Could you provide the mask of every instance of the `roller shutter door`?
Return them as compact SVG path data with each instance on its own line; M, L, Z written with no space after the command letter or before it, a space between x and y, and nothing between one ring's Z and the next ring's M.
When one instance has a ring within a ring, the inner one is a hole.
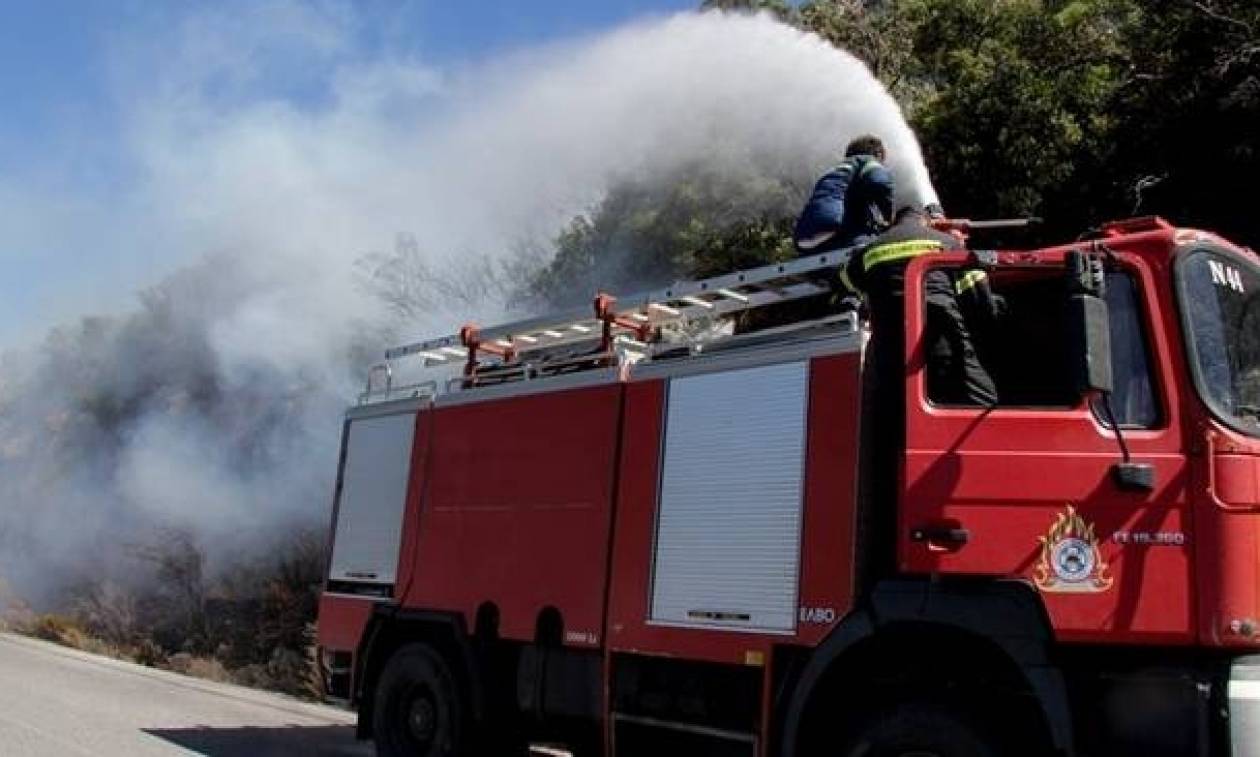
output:
M808 365L802 361L672 379L669 386L655 550L651 617L654 622L788 632L795 628L801 523Z
M403 513L407 488L416 417L414 411L400 414L352 419L348 428L329 579L333 581L382 585L392 585L396 578Z

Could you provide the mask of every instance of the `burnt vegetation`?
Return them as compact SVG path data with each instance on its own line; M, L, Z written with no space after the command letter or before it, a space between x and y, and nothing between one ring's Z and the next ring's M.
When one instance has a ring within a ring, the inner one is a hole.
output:
M51 333L23 374L13 371L0 396L0 486L6 505L0 512L0 574L10 588L0 591L0 623L59 643L187 673L309 696L319 695L313 656L315 609L326 561L327 520L340 398L310 374L261 361L226 367L214 345L216 325L256 286L231 257L219 257L174 276L140 296L140 309L124 317L87 319ZM323 427L311 419L327 415Z
M115 579L84 580L64 588L54 603L56 612L38 613L10 598L6 625L15 630L71 647L209 679L271 689L306 698L318 698L323 694L315 654L314 619L325 563L325 533L315 528L298 528L276 543L272 556L248 558L211 579L205 573L205 555L189 532L165 532L160 540L133 547L132 556L148 571L145 578L123 583Z

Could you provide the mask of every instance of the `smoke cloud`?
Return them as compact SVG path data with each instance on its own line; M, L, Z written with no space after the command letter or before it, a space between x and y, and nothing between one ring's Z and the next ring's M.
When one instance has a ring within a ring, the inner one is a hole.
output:
M525 245L543 250L572 216L590 208L618 181L651 179L689 165L743 172L750 165L791 178L805 191L854 136L869 132L884 137L904 202L935 199L917 144L893 100L858 61L818 39L763 17L685 13L462 67L443 70L408 57L364 57L352 42L358 18L349 6L252 3L248 24L222 10L181 18L168 33L124 41L114 63L122 122L116 141L125 189L94 194L63 185L27 193L0 183L0 197L14 198L14 230L29 245L44 239L93 250L99 290L75 290L94 316L69 320L36 346L10 349L0 372L0 576L31 597L45 596L79 574L125 572L125 546L168 527L190 528L220 566L297 522L324 522L328 517L342 410L359 389L368 362L388 341L449 332L471 316L488 323L507 314L498 288L453 285L506 262ZM363 256L392 249L400 233L411 234L426 273L424 307L398 309L362 285ZM138 303L109 294L144 287ZM83 227L63 222L67 208L78 208Z

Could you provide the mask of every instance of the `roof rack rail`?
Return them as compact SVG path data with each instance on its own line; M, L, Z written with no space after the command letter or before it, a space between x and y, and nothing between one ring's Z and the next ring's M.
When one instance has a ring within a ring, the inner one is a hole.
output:
M385 351L386 376L390 362L409 357L423 358L425 366L463 362L464 386L475 385L478 375L495 382L530 378L535 370L530 360L556 354L562 347L595 346L579 355L562 355L555 365L600 367L615 364L618 358L617 344L647 342L663 326L709 320L830 292L826 273L847 263L852 248L807 256L694 281L680 281L663 288L622 295L597 293L592 308L575 309L484 328L469 322L456 333L393 347Z

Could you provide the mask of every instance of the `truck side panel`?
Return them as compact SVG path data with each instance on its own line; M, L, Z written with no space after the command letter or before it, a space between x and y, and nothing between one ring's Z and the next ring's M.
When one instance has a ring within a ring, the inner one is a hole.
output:
M358 646L375 605L371 599L361 597L332 594L326 592L320 595L318 613L320 620L318 630L318 642L321 648L349 653L354 651Z
M432 406L428 405L417 413L414 439L409 471L409 482L400 538L401 546L398 568L398 581L392 596L395 602L402 602L415 574L416 562L414 558L419 537L421 498L426 489L428 471L427 467L433 442L433 432L435 413Z
M811 646L821 643L831 629L852 607L856 591L854 567L860 562L855 555L861 394L861 358L858 352L813 359L810 376L810 420L807 432L807 460L800 591L797 639Z
M609 385L438 407L433 411L429 459L412 474L425 477L420 492L412 581L402 605L464 613L469 629L475 627L478 608L489 602L498 610L499 634L506 639L533 641L541 614L550 607L559 613L566 643L594 648L601 643L607 555L622 387Z
M790 600L798 608L793 629L783 634L733 628L724 631L698 624L696 628L650 621L662 456L668 380L636 381L626 386L626 409L609 618L609 647L615 651L676 655L716 662L758 664L768 658L774 644L789 642L816 644L846 614L853 602L853 567L860 355L855 352L810 359L808 377L808 421L805 428L805 463L798 591ZM738 417L731 417L730 434L739 434ZM724 492L713 491L714 501L721 504Z

